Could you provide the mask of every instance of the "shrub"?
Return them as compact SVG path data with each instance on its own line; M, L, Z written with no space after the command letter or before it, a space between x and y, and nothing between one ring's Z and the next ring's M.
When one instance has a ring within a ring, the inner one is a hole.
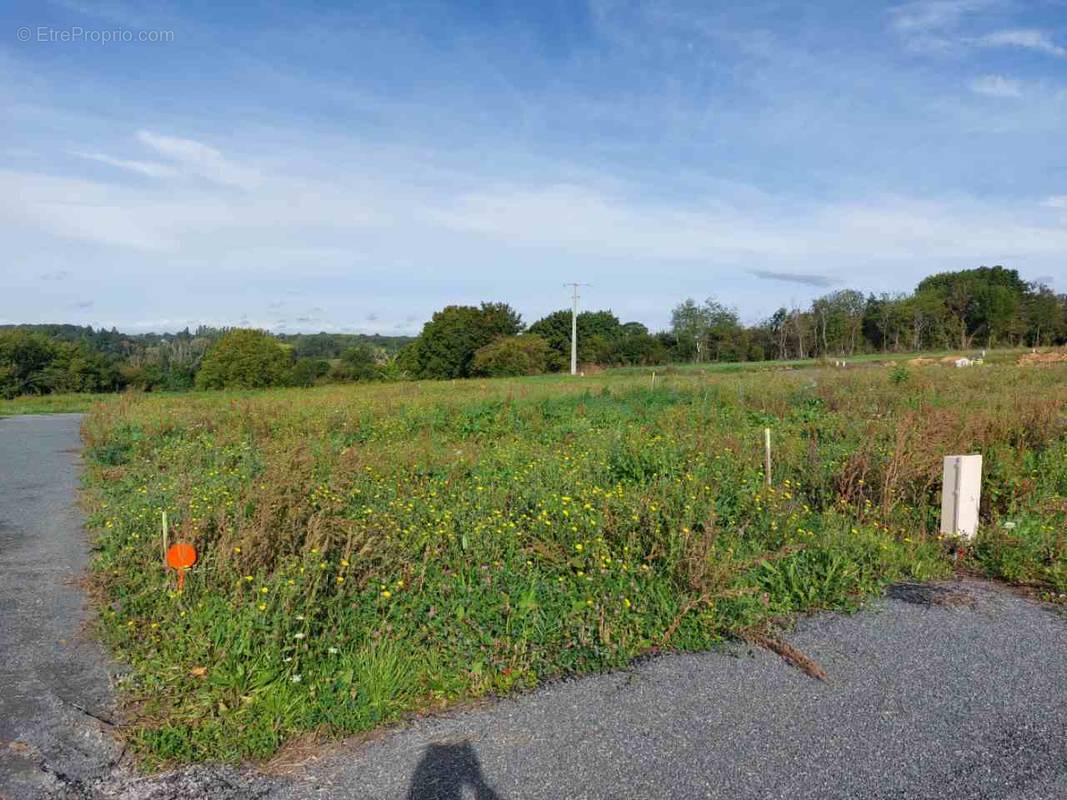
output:
M235 388L258 388L285 384L290 375L291 353L266 331L247 329L236 329L226 333L207 352L196 378L196 387L210 389Z
M525 335L501 337L491 343L480 348L475 352L471 367L471 374L492 377L508 377L540 374L547 371L550 352L548 344L539 336L529 334Z

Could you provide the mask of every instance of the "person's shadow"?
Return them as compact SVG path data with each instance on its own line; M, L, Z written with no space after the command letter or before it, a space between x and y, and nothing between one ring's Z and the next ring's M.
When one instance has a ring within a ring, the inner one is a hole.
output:
M476 752L468 741L454 744L429 744L413 774L406 800L464 800L464 788L471 789L476 800L502 800L484 780Z

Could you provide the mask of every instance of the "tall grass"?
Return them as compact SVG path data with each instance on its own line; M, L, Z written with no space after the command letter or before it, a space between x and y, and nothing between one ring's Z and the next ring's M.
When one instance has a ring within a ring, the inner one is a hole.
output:
M93 410L84 422L92 525L100 532L95 570L104 598L106 636L133 668L126 690L137 716L132 738L149 761L267 756L289 738L312 729L328 734L365 730L409 713L484 695L527 688L554 677L616 667L651 649L698 649L788 615L823 608L852 608L892 579L944 577L953 564L936 529L941 460L948 453L981 452L985 457L982 534L965 563L1054 596L1067 591L1064 527L1067 466L1065 368L997 367L986 368L669 374L652 389L647 375L401 384L159 398L131 396ZM172 538L193 542L201 555L180 596L161 564L160 513L173 520ZM763 485L761 428L774 428L774 486Z

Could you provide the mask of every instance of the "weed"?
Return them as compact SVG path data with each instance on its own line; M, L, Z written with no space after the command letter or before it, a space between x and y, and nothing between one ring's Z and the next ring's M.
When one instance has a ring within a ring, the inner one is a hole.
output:
M820 609L853 609L888 582L943 577L953 568L937 532L941 460L948 453L982 452L985 457L981 534L967 559L977 570L1061 595L1067 591L1065 366L1038 370L1000 365L976 370L914 370L906 382L880 369L791 372L676 370L651 389L646 373L608 372L580 380L560 377L121 398L94 408L83 422L88 468L86 497L97 536L96 579L108 603L102 612L104 635L132 670L125 697L139 709L131 740L148 764L268 756L284 743L312 731L333 735L361 731L460 700L528 688L554 677L617 667L654 648L702 649L780 617ZM193 543L201 555L180 595L160 561L159 524L164 510L172 521L171 537ZM762 472L762 427L773 427L775 485L766 487Z

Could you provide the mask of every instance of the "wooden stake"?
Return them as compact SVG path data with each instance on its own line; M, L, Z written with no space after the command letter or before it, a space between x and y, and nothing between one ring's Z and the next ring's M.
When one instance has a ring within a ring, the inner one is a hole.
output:
M654 390L655 388L656 373L653 370L651 377L651 389Z
M168 522L166 510L161 511L162 519L162 542L163 562L166 566L166 556L169 545L168 538Z
M764 427L764 459L765 481L766 485L770 486L772 482L771 475L771 429L768 427Z

